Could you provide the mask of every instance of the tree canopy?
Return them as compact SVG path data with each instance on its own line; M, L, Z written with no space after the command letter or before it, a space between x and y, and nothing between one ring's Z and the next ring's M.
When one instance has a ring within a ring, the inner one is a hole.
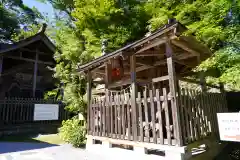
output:
M38 20L43 18L42 14L35 7L31 8L27 7L29 6L24 5L22 0L2 0L0 3L0 42L3 41L1 42L8 41L7 42L11 41L11 36L12 38L13 34L17 34L20 32L21 28L23 29L27 29L29 25L34 25L38 24Z
M161 0L150 0L146 1L128 0L39 0L51 3L58 12L66 13L67 17L63 18L56 17L55 26L51 35L61 52L56 54L57 63L55 76L64 83L65 94L64 98L70 109L76 112L85 112L85 106L84 98L86 83L85 78L76 73L76 67L92 59L101 55L101 41L107 38L109 45L108 52L112 51L144 36L147 32L152 31L165 24L169 18L175 18L189 29L185 34L191 34L196 35L197 39L209 47L214 55L208 59L197 67L195 71L203 71L209 76L213 76L216 78L208 78L209 82L215 84L220 82L225 84L228 90L240 90L240 11L240 1L232 0L173 0L169 1Z

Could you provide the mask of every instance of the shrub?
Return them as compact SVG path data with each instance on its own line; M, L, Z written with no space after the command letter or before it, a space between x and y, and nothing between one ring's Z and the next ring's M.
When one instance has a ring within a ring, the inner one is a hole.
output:
M59 134L60 138L66 142L71 144L75 147L79 147L85 144L86 138L86 130L85 126L81 126L80 124L80 120L76 119L71 119L62 122L62 127L59 128Z

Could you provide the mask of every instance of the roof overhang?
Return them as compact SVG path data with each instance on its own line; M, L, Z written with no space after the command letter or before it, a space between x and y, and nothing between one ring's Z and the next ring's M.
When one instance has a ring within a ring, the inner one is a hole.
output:
M56 51L56 47L51 41L43 32L40 32L32 36L25 39L21 40L16 43L10 44L7 45L7 47L2 49L0 47L0 54L3 54L7 52L22 48L33 43L38 41L42 41L53 53Z
M210 50L206 47L205 46L200 44L193 36L181 36L183 32L187 30L187 28L178 22L176 22L172 24L168 24L160 28L154 32L149 35L126 46L113 52L106 54L78 67L77 71L80 72L84 72L88 70L91 70L100 66L105 62L115 57L122 56L124 57L133 55L143 51L159 45L161 43L165 43L166 39L166 37L176 42L180 42L187 43L191 40L191 44L198 45L199 43L199 46L197 50L196 48L196 53L201 52L203 59L206 59L203 57L209 57L211 54ZM169 37L169 33L171 33L172 37Z

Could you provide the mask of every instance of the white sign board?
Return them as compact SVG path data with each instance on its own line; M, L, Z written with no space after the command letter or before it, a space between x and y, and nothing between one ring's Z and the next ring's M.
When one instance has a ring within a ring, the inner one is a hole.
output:
M221 140L226 141L231 141L240 142L240 113L217 113L218 122L220 137Z
M34 107L34 121L43 120L58 120L59 111L59 107L58 104L35 104Z

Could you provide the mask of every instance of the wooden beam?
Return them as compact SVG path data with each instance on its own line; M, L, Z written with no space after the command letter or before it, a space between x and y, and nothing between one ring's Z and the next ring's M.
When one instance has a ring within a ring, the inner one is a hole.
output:
M179 105L178 101L177 96L176 97L178 87L177 86L177 80L176 76L174 63L173 58L173 53L172 49L170 45L170 41L169 40L166 44L167 65L168 71L169 81L169 85L170 91L172 98L171 102L173 115L174 136L176 139L178 147L179 146L183 146L183 141L181 129L181 122L180 118Z
M18 50L23 51L25 51L35 53L35 52L36 51L25 48L21 48ZM47 53L39 51L38 52L39 54L48 55L54 54L52 53Z
M193 55L198 56L201 54L196 51L190 48L186 45L184 44L180 41L176 40L174 40L170 41L175 45L185 50L190 53L195 54Z
M17 60L21 60L35 63L35 60L21 57L9 56L5 56L3 57ZM39 61L36 63L41 64L52 65L56 65L52 62L48 62L42 61L37 60Z
M39 56L37 51L36 51L34 67L33 82L33 97L35 97L36 87L37 76L38 66L38 56Z
M138 140L137 129L137 104L136 100L137 96L137 92L136 77L136 59L135 55L132 55L130 58L130 64L131 80L131 84L132 82L131 87L132 91L131 95L131 99L132 115L132 126L133 140L136 141Z
M155 78L152 79L152 82L155 83L160 81L164 81L169 79L169 78L168 74L167 76L163 76Z
M158 57L163 56L159 54L152 54L148 53L150 54L136 54L136 57L153 57L157 56Z
M155 42L150 42L150 44L145 46L136 52L136 54L143 52L154 47L165 43L166 41L166 37L163 37L163 38L155 40L153 41Z

